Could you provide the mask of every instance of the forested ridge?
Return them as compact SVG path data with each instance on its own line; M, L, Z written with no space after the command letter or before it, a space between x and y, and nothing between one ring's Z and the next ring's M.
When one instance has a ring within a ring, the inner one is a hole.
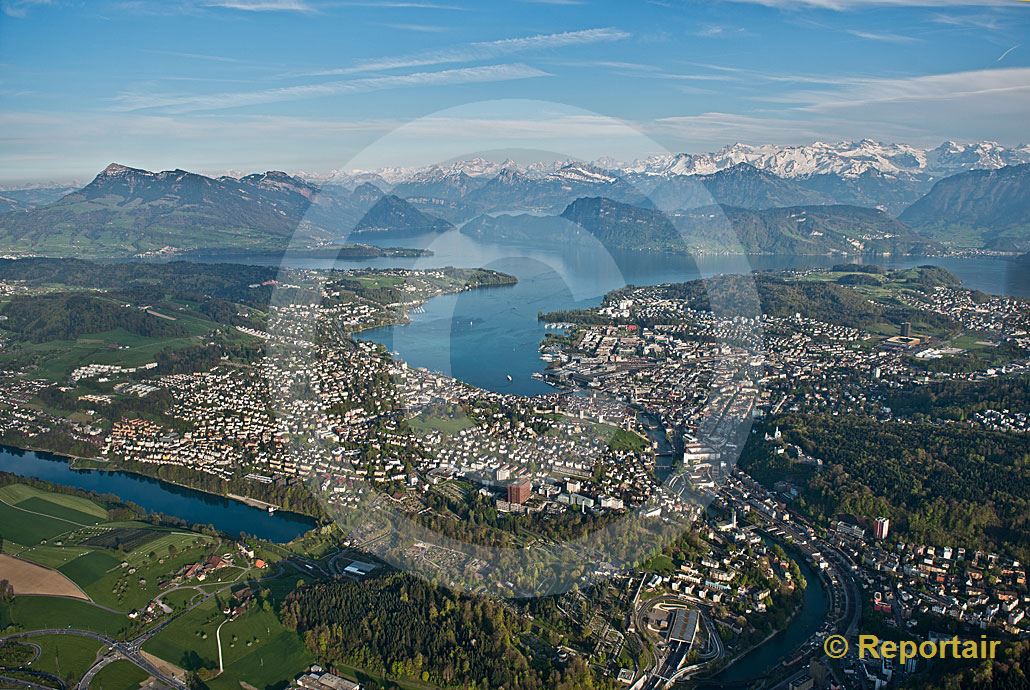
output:
M417 680L448 688L460 688L524 690L587 690L611 687L596 681L588 667L576 658L565 664L558 662L551 647L532 646L529 621L497 599L459 595L410 575L394 574L361 582L335 581L301 587L287 597L280 612L285 625L300 632L309 648L329 665L348 665L396 678Z
M121 328L134 335L149 337L186 337L190 330L175 321L155 316L133 306L117 302L108 297L79 292L14 297L0 309L0 314L7 317L2 326L35 343L40 343L55 340L74 340L88 333L101 333Z
M812 456L825 459L822 470L792 463L785 456L771 454L760 434L753 434L741 458L742 467L765 484L784 479L797 482L802 490L800 506L821 519L830 520L840 515L850 515L867 522L882 514L891 518L898 537L911 542L1005 550L1023 561L1030 552L1030 476L1025 469L1030 461L1030 437L1003 433L963 425L904 420L887 422L866 416L788 415L776 419L786 438Z

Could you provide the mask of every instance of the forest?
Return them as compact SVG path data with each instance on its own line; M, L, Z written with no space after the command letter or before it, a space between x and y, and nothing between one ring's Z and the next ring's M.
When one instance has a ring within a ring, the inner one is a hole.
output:
M7 317L3 324L5 328L34 343L41 343L56 340L73 340L89 333L100 333L122 329L134 335L145 337L171 338L189 336L189 330L178 322L153 316L138 308L114 301L109 298L86 293L77 292L14 297L0 309L0 314Z
M741 457L741 465L758 480L769 485L782 479L794 482L801 488L800 507L826 523L840 516L851 516L866 524L879 515L890 517L895 531L909 541L975 549L989 548L1008 553L1023 561L1030 555L1030 478L1025 469L1030 460L1030 438L955 424L940 424L923 421L884 421L865 416L787 415L768 422L781 428L785 438L812 456L825 459L822 470L794 463L785 456L771 453L760 431L752 436Z
M503 602L491 598L460 595L410 575L392 574L360 582L341 581L325 582L300 587L287 597L281 607L282 621L290 628L300 632L310 649L332 667L357 667L396 679L411 679L445 688L532 690L587 690L611 687L596 680L584 661L573 655L568 662L558 661L554 647L539 644L528 620Z

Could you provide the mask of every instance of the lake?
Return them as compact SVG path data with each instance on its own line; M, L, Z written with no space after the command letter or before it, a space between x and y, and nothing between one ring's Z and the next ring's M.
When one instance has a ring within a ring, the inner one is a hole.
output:
M335 262L330 259L287 258L286 266L316 268L390 268L485 267L517 276L518 285L477 290L433 298L420 311L411 314L410 323L365 331L356 337L380 343L411 365L441 372L488 390L526 395L553 393L553 388L532 376L544 368L537 349L547 330L537 317L539 312L598 305L605 293L628 284L643 285L694 280L720 274L827 267L847 261L877 263L894 269L932 263L952 271L966 286L996 294L1030 297L1030 275L1006 257L861 257L799 256L693 256L605 250L601 245L547 248L531 244L481 242L453 230L439 235L400 238L378 237L374 241L381 246L410 246L433 250L434 256L419 258L386 258ZM235 257L236 262L267 263L268 257Z
M53 455L9 448L0 446L0 471L104 494L113 494L124 500L136 503L148 511L176 517L193 524L211 525L220 531L235 537L245 533L274 542L285 543L314 527L314 520L301 515L280 511L273 514L235 500L223 498L155 479L121 471L79 470L72 469L68 461Z
M435 256L419 258L383 258L342 262L313 258L288 258L288 266L317 268L389 267L430 268L446 266L487 267L517 275L518 285L472 291L430 299L421 313L413 313L410 324L369 330L360 336L381 343L414 366L432 368L486 389L530 395L554 391L531 375L544 369L537 348L546 331L537 318L537 312L597 305L604 293L627 284L649 284L696 279L721 273L830 266L843 260L835 257L699 257L590 250L549 250L538 246L478 242L452 230L439 236L397 239L379 238L379 244L414 246L431 249ZM211 524L230 535L244 532L277 542L286 542L313 526L309 518L282 512L273 515L242 503L125 472L78 471L51 455L0 449L0 470L103 493L112 493L152 511L168 514L194 523ZM1000 294L1030 296L1030 277L1009 259L993 257L953 258L896 257L879 262L894 268L932 263L951 270L969 287ZM278 263L266 256L235 256L236 263Z

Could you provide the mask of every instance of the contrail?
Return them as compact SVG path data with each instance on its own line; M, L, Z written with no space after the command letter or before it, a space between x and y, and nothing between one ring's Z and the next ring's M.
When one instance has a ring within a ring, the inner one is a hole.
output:
M996 62L1000 62L1003 59L1010 53L1017 48L1020 47L1020 43L1011 47L1004 52L1002 54L999 58L997 58Z

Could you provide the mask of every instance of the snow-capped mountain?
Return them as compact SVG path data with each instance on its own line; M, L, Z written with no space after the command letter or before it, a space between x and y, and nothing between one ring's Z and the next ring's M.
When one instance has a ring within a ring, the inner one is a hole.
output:
M374 170L333 171L332 176L298 175L312 181L325 181L352 186L365 180L392 186L404 183L431 183L462 174L474 179L490 179L507 170L514 170L531 179L552 179L580 183L610 183L613 177L669 177L683 175L708 175L745 163L785 178L807 178L820 175L833 175L843 178L855 178L872 173L889 177L933 179L975 169L991 169L1030 162L1030 144L1007 148L995 142L960 143L948 141L935 148L925 149L905 144L885 143L864 139L832 143L821 142L793 146L733 144L711 153L682 153L657 155L629 163L620 163L606 157L589 164L579 161L554 161L521 165L509 160L499 162L477 157L424 167L390 167Z
M597 184L609 184L616 181L618 177L600 166L583 163L570 163L549 174L548 178L566 182Z
M989 169L1030 161L1030 146L1024 145L1008 149L995 142L979 142L964 144L948 141L933 149L923 149L903 144L884 144L867 139L856 142L825 143L821 142L800 146L789 146L734 144L713 153L658 155L620 167L623 172L659 176L708 174L745 162L765 171L789 178L802 178L824 174L832 174L847 178L858 177L870 171L893 176L922 175L938 177L973 169Z

